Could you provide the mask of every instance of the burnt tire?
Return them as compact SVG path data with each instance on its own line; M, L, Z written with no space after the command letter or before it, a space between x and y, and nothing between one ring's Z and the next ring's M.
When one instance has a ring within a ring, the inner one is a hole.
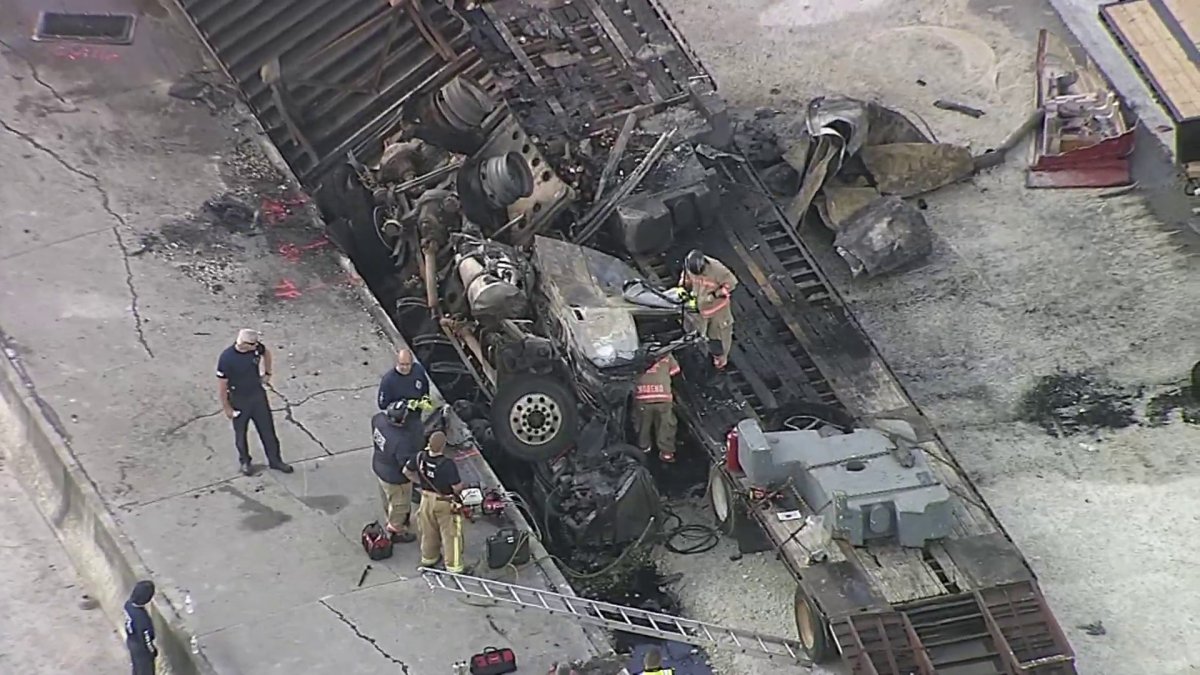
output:
M794 597L794 615L800 644L810 660L817 664L829 662L835 654L835 650L832 646L828 619L802 587L797 585Z
M737 507L734 489L729 480L719 466L714 465L710 470L707 489L709 501L719 530L723 534L732 536L737 524Z
M578 419L577 401L573 393L555 378L533 375L516 375L501 382L493 401L490 416L495 437L506 453L519 460L529 462L540 462L552 459L570 447L575 441Z

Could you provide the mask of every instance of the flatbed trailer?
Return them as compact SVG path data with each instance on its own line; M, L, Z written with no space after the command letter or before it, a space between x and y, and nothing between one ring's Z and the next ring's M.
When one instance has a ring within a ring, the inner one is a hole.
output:
M1075 674L1072 650L1041 594L1033 572L948 449L904 390L823 274L797 229L773 200L752 168L735 157L723 156L706 163L720 196L713 211L686 193L669 209L680 237L665 255L634 259L645 275L672 283L682 251L696 246L726 263L742 282L733 297L737 333L728 373L728 397L713 397L708 386L685 378L679 385L678 412L710 456L713 504L726 523L737 508L760 526L796 579L796 619L802 642L816 659L839 655L857 673L884 675ZM508 0L485 4L466 23L442 1L412 0L395 9L378 0L311 0L289 8L228 0L180 0L184 10L244 94L276 146L308 188L318 189L348 151L370 162L408 99L437 89L459 74L470 73L502 99L527 136L526 156L545 157L561 176L567 172L554 161L557 138L619 128L628 116L679 108L713 121L721 107L713 82L657 0ZM769 418L798 401L817 403L858 420L902 419L916 431L918 444L956 499L953 535L919 549L876 543L861 547L824 540L821 531L778 518L781 512L808 509L791 490L770 500L753 500L747 479L725 466L726 433L747 416ZM540 13L548 29L536 40L517 38L509 22ZM304 73L288 87L259 66L283 55L281 69ZM530 237L541 224L531 219L522 224ZM560 64L580 64L568 78ZM560 186L555 175L538 182Z
M728 369L734 405L713 398L707 385L683 379L677 386L679 413L709 451L713 465L708 492L718 519L732 530L735 519L748 516L761 527L797 581L795 612L800 638L816 661L837 653L858 673L900 674L1015 673L1075 674L1073 652L1039 589L1032 570L937 433L910 398L824 276L807 247L748 166L730 160L721 166L726 178L721 210L695 243L730 267L741 282L734 294L735 342ZM746 476L726 466L727 434L745 416L776 417L796 400L821 403L863 422L882 419L905 420L917 433L917 445L930 459L938 478L954 495L955 524L951 536L916 550L893 543L870 543L862 548L827 538L820 527L805 527L802 520L782 520L781 512L813 513L790 488L772 500L754 500ZM643 261L650 271L665 272L660 260Z

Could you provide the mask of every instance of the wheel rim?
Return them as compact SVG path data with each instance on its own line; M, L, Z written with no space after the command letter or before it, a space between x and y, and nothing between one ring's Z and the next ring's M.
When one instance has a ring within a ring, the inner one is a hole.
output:
M816 625L810 605L805 598L802 597L797 600L796 609L797 628L802 645L810 652L813 650L816 644Z
M515 401L510 410L509 420L512 432L521 442L531 446L540 446L552 441L562 428L563 419L558 402L549 396L541 393L527 393Z
M710 485L711 497L714 513L719 523L726 523L730 514L729 499L726 486L724 481L719 473L714 471Z

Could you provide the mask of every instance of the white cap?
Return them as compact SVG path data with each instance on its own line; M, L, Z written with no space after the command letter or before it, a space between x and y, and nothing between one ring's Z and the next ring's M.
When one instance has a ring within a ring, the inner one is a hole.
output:
M252 329L242 329L238 332L236 340L238 343L251 344L257 344L261 338L261 334L259 331Z

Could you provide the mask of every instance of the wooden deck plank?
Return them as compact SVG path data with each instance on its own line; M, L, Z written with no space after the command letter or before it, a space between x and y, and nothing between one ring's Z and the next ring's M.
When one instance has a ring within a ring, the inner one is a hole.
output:
M859 555L860 564L867 575L872 578L887 600L894 605L942 595L949 592L924 561L920 550L901 547L897 544L871 546Z
M1192 0L1163 0L1163 4L1167 7L1191 39L1194 44L1200 44L1200 4Z
M1133 0L1104 7L1103 11L1124 42L1126 48L1137 61L1177 122L1200 116L1200 67L1148 0ZM1168 10L1194 44L1200 39L1200 3L1190 0L1162 0L1164 8Z

